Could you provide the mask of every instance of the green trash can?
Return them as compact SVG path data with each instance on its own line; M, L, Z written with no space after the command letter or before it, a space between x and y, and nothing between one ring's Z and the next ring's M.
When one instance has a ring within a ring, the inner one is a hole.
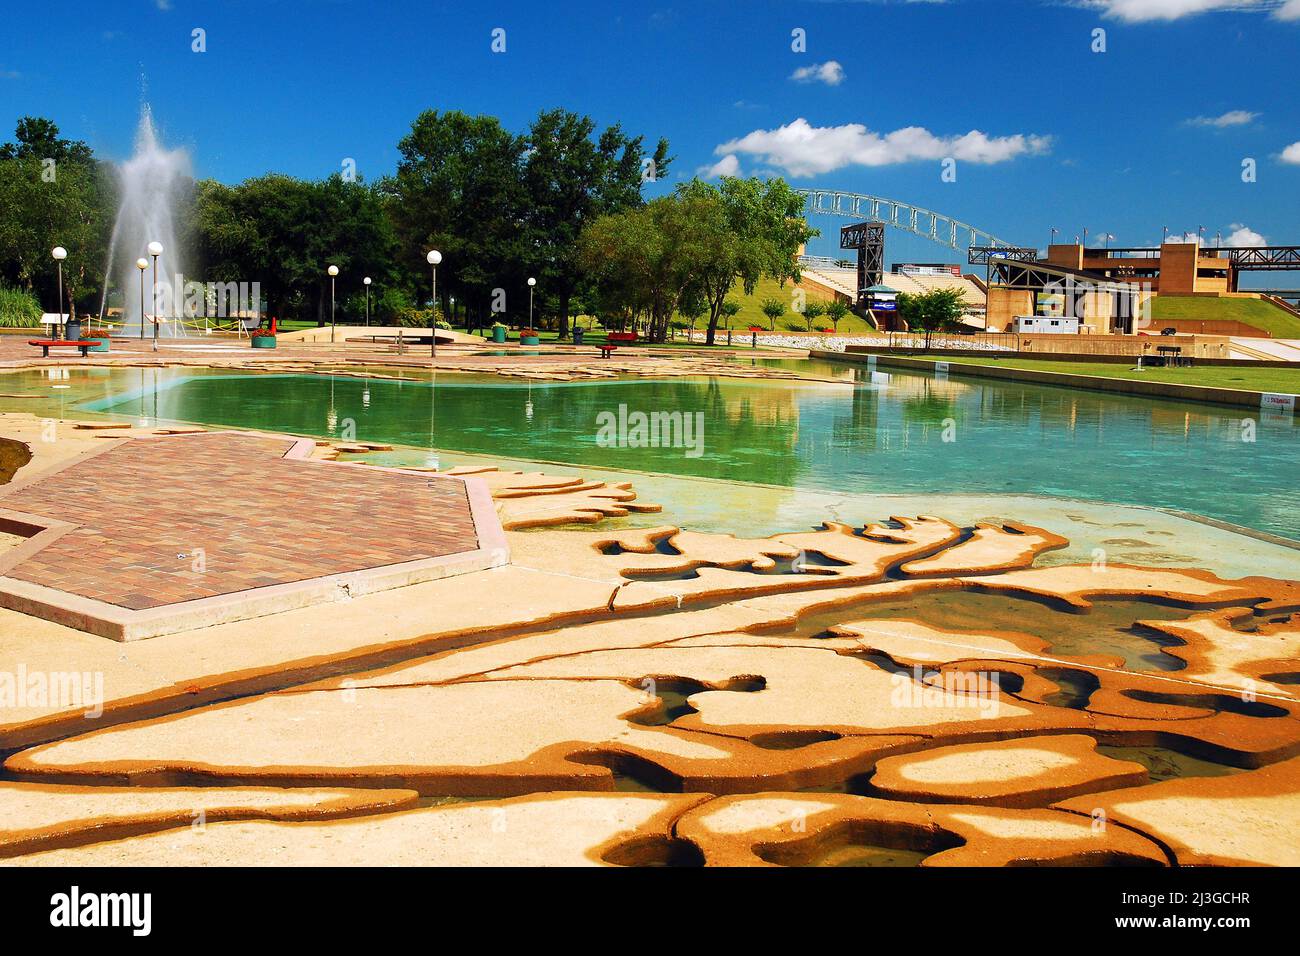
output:
M492 328L492 341L499 344L506 342L506 336L507 330L504 326L498 325Z

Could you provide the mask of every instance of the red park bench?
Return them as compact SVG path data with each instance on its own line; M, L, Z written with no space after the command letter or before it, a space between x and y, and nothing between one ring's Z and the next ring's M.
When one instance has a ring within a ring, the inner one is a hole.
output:
M87 355L89 349L97 345L98 341L40 340L29 340L28 345L42 348L43 356L48 358L50 347L70 347L79 349L83 358Z
M606 337L606 341L610 343L623 343L628 344L635 343L638 337L636 332L609 332Z
M619 346L607 344L602 344L597 346L598 349L602 358L606 359L610 358L612 354Z

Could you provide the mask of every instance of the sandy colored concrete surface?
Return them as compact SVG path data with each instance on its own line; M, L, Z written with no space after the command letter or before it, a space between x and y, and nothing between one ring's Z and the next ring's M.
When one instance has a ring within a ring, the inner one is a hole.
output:
M1265 609L1285 610L1300 605L1300 582L1249 576L1235 581L1221 579L1211 573L1194 569L1159 569L1107 564L1103 565L1068 565L1034 568L981 578L956 577L958 582L993 591L1014 590L1064 602L1080 608L1088 607L1088 598L1131 597L1190 605L1221 605L1250 602L1261 599L1260 606Z
M419 795L410 790L285 789L240 787L216 788L65 787L6 782L0 783L0 858L123 837L147 831L176 827L201 827L220 820L263 819L290 821L320 819L393 811L415 805Z
M1239 865L1300 866L1300 844L1295 837L1300 816L1300 759L1293 759L1261 769L1228 777L1170 780L1150 785L1075 798L1059 804L1061 808L1091 816L1099 809L1114 823L1128 826L1169 847L1180 865Z
M708 688L690 695L689 702L696 712L675 720L674 726L749 737L797 727L841 734L995 735L1033 728L1066 728L1079 726L1079 716L998 696L979 698L941 690L931 692L907 678L900 679L869 662L825 650L803 647L672 647L602 651L514 667L487 676L502 680L524 679L615 680L678 679L694 681Z
M0 609L0 674L72 672L102 676L105 723L174 710L226 696L251 693L322 677L340 668L372 666L446 646L482 641L495 630L551 625L585 614L603 614L612 590L601 582L505 566L461 579L445 579L360 597L350 602L304 608L279 615L164 636L127 646L14 612ZM82 703L20 701L1 711L0 744L10 748L85 730L89 724Z
M30 854L9 861L20 866L503 866L587 866L621 860L636 862L654 857L653 840L667 841L673 821L684 811L709 799L708 794L578 794L552 793L502 800L435 807L367 817L321 822L285 823L269 821L214 823L201 832L177 829L79 848Z
M856 846L909 851L924 855L921 866L1087 865L1126 864L1165 865L1167 859L1155 843L1120 827L1093 828L1090 820L1053 810L1020 810L966 806L937 806L837 793L764 793L721 797L692 809L677 823L676 834L698 846L708 865L731 866L787 865L833 865L839 851Z
M1300 613L1259 626L1254 632L1243 632L1230 625L1248 614L1244 610L1234 609L1202 615L1176 622L1144 622L1149 626L1186 642L1185 646L1170 646L1164 652L1187 662L1184 674L1187 678L1227 687L1236 687L1246 692L1264 692L1294 697L1298 695L1296 683L1280 684L1269 680L1270 676L1295 672L1300 655Z
M1033 564L1035 558L1041 553L1066 547L1069 540L1044 529L1016 523L1009 522L1004 525L978 524L968 539L951 548L931 557L907 562L899 567L902 572L910 576L929 576L945 574L988 573L1026 568Z
M1013 740L939 747L915 754L884 758L877 763L871 779L871 788L891 798L924 802L953 801L1013 807L1041 806L1073 795L1147 783L1147 769L1140 764L1115 760L1097 753L1095 739L1080 735L1056 735L1044 737L1020 737Z
M703 533L674 522L650 524L653 508L628 482L573 472L473 465L451 470L486 482L507 531L513 566L122 646L11 612L0 612L0 697L24 673L102 675L104 716L63 700L4 699L0 743L30 793L89 793L102 802L85 811L14 804L53 843L22 863L445 863L666 862L838 864L879 853L929 865L1172 863L1177 839L1216 862L1249 862L1299 818L1292 778L1257 777L1300 757L1300 704L1294 694L1296 582L1260 576L1227 579L1194 569L1062 562L1071 547L1053 520L953 520L918 509L876 525L834 520L764 536ZM1185 617L1143 625L1186 644L1164 648L1183 670L1135 672L1113 653L1052 654L1051 616L1092 613L1091 601L1114 598L1184 607ZM864 618L863 605L949 590L1000 593L1025 600L1026 632ZM274 810L235 799L252 787L293 786L295 796L359 784L426 795L487 797L489 802L420 809L356 805L362 817L316 822L331 797ZM1129 748L1168 748L1232 766L1263 770L1144 786L1145 767L1097 754L1097 742ZM1201 845L1181 830L1216 813L1219 800L1234 808L1232 847ZM204 842L168 794L212 794ZM104 446L94 429L67 430L29 469L66 452ZM1103 827L1069 801L1113 801ZM479 839L501 821L515 839ZM338 444L320 443L315 458L339 457ZM25 434L39 440L41 423L30 417ZM293 822L241 817L285 813ZM0 847L6 797L0 784Z

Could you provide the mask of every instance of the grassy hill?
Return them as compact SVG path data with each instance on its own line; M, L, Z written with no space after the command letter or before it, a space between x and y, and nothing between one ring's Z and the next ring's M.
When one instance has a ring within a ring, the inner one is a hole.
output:
M1174 320L1237 321L1267 332L1274 338L1300 338L1300 319L1269 302L1257 299L1220 298L1193 296L1157 295L1151 300L1153 325L1158 327L1162 321Z
M806 328L801 317L792 312L792 293L796 288L803 289L808 301L829 302L834 296L810 284L795 285L788 281L783 289L774 279L763 279L758 282L752 295L746 296L738 283L729 297L740 305L741 310L730 323L734 330L746 330L752 324L767 330L770 323L760 308L765 299L776 299L785 303L788 312L776 321L777 332L789 331L792 323L795 329L803 332ZM870 330L870 326L862 319L849 313L839 324L839 332L844 333L856 333ZM829 327L831 322L823 316L816 320L815 325Z

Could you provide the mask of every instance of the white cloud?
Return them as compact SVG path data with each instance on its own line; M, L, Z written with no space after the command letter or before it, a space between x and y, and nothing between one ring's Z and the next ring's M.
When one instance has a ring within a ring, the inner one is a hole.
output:
M798 68L791 74L790 79L804 83L820 82L830 86L836 86L843 82L845 75L843 68L837 61L831 60L826 62Z
M921 127L907 127L883 134L868 130L862 123L830 127L812 127L805 118L799 118L774 130L755 130L740 138L718 145L715 155L742 154L762 157L763 161L794 177L807 177L829 172L851 165L874 167L923 160L936 160L951 157L960 161L984 164L1003 162L1020 156L1042 153L1049 149L1052 137L1021 134L993 138L976 129L959 136L940 137Z
M1205 127L1224 128L1249 124L1259 117L1260 113L1241 110L1230 110L1218 116L1198 116L1186 121L1189 125Z
M1232 231L1224 241L1225 245L1231 247L1253 246L1266 245L1267 241L1263 235L1250 229L1242 223L1234 223L1229 226Z
M1159 21L1172 21L1209 12L1236 11L1271 12L1274 17L1281 20L1291 20L1300 19L1300 0L1085 0L1083 5L1100 10L1108 17L1132 23Z
M710 166L700 167L697 173L704 178L715 178L736 176L740 170L740 164L738 158L733 154L728 154Z
M1227 236L1222 238L1222 244L1226 247L1236 247L1266 245L1267 241L1263 235L1251 229L1242 223L1232 223L1227 228L1231 230ZM1213 245L1214 239L1208 235L1204 236L1194 232L1188 232L1181 235L1170 235L1163 240L1168 243L1190 243L1199 242L1203 245Z
M1281 160L1286 163L1300 165L1300 141L1297 141L1284 148L1281 154Z

